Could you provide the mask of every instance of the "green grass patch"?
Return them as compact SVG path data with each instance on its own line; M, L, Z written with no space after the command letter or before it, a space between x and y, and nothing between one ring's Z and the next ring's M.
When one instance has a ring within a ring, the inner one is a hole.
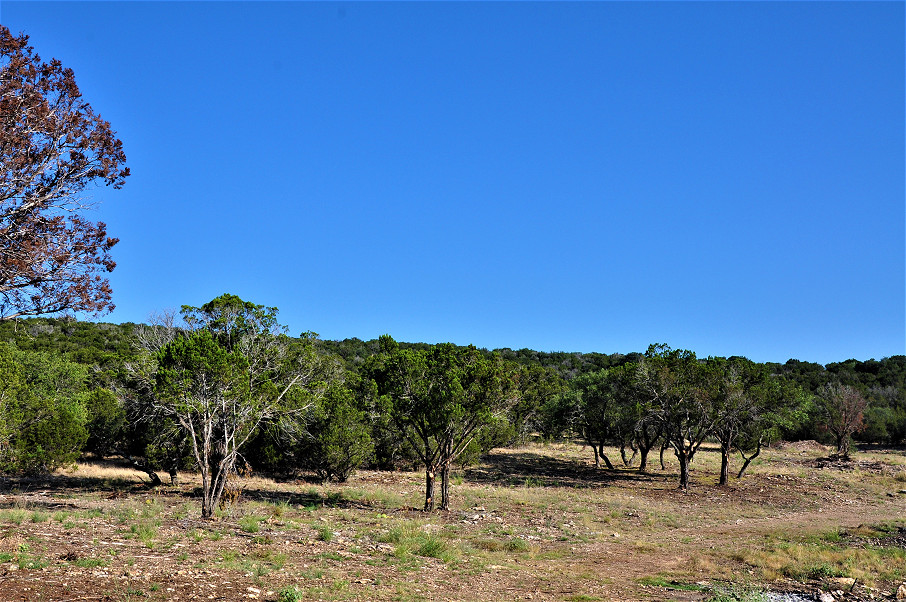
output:
M241 530L247 533L256 533L260 531L261 527L261 523L265 522L268 518L252 515L248 515L240 518L239 523Z

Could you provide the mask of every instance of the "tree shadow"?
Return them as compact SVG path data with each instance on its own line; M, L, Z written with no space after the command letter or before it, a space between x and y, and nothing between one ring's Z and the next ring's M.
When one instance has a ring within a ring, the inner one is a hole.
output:
M116 495L127 493L137 490L149 490L147 483L138 476L134 479L122 477L76 476L54 474L50 475L10 477L0 478L0 493L30 494L40 491L50 494L78 492L95 492L108 493Z
M508 450L507 453L490 454L482 458L482 465L464 470L464 479L472 483L508 486L547 487L573 487L578 488L602 486L619 482L646 482L662 480L663 476L649 473L641 473L635 468L616 468L612 470L604 468L596 468L580 461L559 459L533 452Z

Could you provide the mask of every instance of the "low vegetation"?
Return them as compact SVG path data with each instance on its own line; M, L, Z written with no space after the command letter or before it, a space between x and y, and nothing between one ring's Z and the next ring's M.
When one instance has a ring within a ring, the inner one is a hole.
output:
M719 487L714 477L720 466L719 446L706 443L694 460L687 493L675 488L676 460L642 474L630 469L599 471L579 445L563 443L493 450L480 463L455 474L459 496L449 511L429 514L419 510L423 481L419 472L359 471L343 484L278 481L252 475L242 478L242 496L233 504L219 508L211 520L199 520L191 509L201 477L186 472L178 485L147 489L139 471L89 463L42 477L9 479L0 498L0 574L6 599L40 600L104 595L114 600L191 598L283 600L398 600L473 599L611 600L618 599L760 600L764 592L848 591L852 599L892 596L906 577L906 498L896 477L906 469L906 453L891 451L858 452L852 462L825 463L833 448L812 444L785 444L765 450L747 479Z

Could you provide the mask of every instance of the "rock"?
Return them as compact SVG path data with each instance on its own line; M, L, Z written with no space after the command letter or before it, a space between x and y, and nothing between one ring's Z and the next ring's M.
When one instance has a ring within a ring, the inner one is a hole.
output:
M835 602L835 599L833 595L829 593L823 592L821 592L818 597L819 602Z
M612 537L616 538L620 538L622 536L619 533L615 532L613 534L612 532Z
M901 584L897 590L896 595L896 599L899 600L906 600L906 584Z
M842 589L851 589L854 585L856 581L854 578L842 577L830 579L830 582L836 585Z

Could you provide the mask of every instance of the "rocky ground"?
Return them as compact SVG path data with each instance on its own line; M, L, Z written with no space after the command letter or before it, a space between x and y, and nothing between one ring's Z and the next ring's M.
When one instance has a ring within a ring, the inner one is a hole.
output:
M196 477L184 474L180 485L147 489L139 473L109 464L86 464L41 480L9 480L0 485L0 600L268 600L284 602L307 600L796 600L793 595L809 600L878 600L906 598L906 508L906 453L899 450L858 453L852 462L831 461L825 448L809 442L769 450L744 479L716 486L718 454L704 450L696 461L692 487L687 492L677 491L674 465L640 474L635 469L597 470L590 464L590 451L574 445L530 446L513 450L496 450L480 466L465 470L453 482L451 512L421 513L423 474L362 471L345 484L322 484L251 477L233 483L233 500L211 521L200 520Z

